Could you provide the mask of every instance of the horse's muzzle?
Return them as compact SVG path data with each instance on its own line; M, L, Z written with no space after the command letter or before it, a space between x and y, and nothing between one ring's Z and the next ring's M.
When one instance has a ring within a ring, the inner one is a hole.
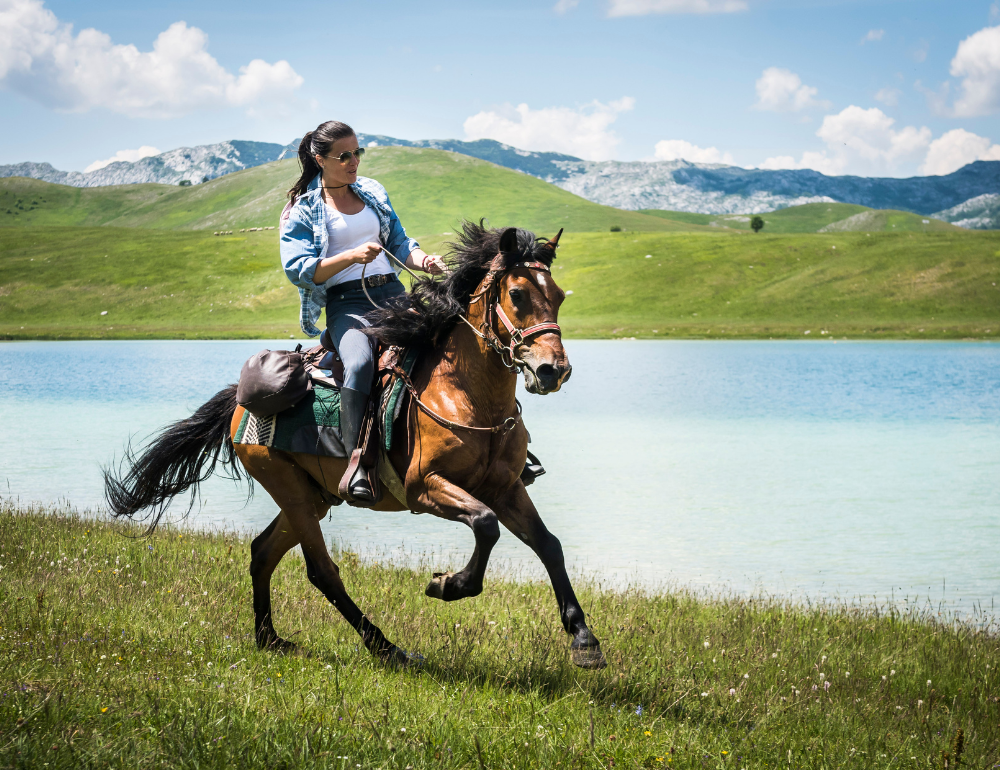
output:
M525 368L525 387L530 392L538 394L545 394L558 391L561 387L571 376L572 366L567 363L543 363L534 368L529 366Z

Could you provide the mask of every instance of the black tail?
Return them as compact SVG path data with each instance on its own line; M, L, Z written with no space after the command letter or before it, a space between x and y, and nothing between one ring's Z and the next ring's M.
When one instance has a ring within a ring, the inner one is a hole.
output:
M229 434L231 421L237 407L236 395L237 385L231 385L214 396L190 417L170 425L137 457L129 446L116 475L111 469L104 468L105 496L113 516L134 519L138 513L149 510L140 520L151 519L148 532L154 530L171 499L193 487L187 516L196 501L197 485L213 473L220 458L229 471L227 475L236 480L243 477Z

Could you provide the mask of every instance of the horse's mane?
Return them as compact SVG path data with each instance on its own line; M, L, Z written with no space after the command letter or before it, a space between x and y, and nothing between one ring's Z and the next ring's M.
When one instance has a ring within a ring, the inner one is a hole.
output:
M481 219L479 223L464 221L456 242L449 243L448 264L452 272L442 280L421 277L413 281L409 292L393 298L386 307L371 311L366 316L371 325L364 333L381 340L384 344L405 347L433 348L447 335L466 311L472 294L486 275L493 259L498 253L502 229L486 227ZM535 260L550 266L556 251L546 246L548 239L536 237L533 232L517 228L517 253L504 253L508 263Z

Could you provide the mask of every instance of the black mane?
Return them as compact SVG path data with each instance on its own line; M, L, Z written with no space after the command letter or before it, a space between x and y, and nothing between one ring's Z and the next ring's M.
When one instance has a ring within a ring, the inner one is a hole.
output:
M502 229L485 227L481 219L478 224L467 220L463 223L457 241L448 244L450 250L447 261L452 272L441 281L422 277L413 281L410 291L392 299L386 307L371 311L366 317L372 325L364 332L391 346L433 348L447 335L458 321L458 316L465 314L473 291L478 287L488 271L491 262L498 253ZM507 263L534 260L551 266L556 251L546 246L548 239L536 237L533 232L517 228L517 253L504 253Z

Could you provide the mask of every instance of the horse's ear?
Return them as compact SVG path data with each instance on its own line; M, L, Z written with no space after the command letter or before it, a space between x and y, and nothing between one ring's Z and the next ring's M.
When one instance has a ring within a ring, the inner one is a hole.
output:
M516 257L518 253L517 232L517 228L511 227L504 230L500 237L499 246L500 253L506 256L512 256Z
M555 252L558 246L558 242L563 232L563 228L561 228L556 235L546 243L546 246Z

